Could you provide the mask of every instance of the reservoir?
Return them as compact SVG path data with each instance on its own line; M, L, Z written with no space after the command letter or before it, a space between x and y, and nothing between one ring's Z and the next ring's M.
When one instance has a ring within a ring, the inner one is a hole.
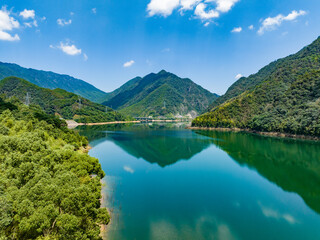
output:
M103 188L103 204L111 211L112 220L105 233L106 239L137 240L179 239L184 240L220 239L225 240L281 240L285 239L296 240L309 240L320 239L320 144L316 142L265 137L246 133L186 130L184 124L150 124L117 125L81 127L78 132L88 137L91 146L90 155L99 159L106 176L103 180L105 184Z

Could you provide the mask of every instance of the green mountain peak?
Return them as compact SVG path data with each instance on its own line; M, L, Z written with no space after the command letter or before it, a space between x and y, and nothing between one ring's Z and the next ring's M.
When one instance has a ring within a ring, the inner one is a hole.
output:
M103 105L111 107L123 113L136 117L164 117L171 118L177 116L185 116L187 115L193 117L205 111L211 102L215 100L218 96L204 89L200 86L196 84L189 79L183 79L175 75L164 70L163 70L156 74L152 73L142 78L138 78L131 80L115 91L117 93L111 93L112 97L103 102Z
M158 75L170 73L164 70L160 70L162 71L159 71Z

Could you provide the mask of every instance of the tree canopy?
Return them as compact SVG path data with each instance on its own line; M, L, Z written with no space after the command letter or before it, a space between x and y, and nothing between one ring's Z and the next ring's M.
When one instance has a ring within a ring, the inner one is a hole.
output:
M39 108L26 106L18 103L6 102L0 99L0 224L0 239L100 239L100 228L98 224L107 224L110 218L106 208L100 208L101 190L100 180L104 175L98 160L85 153L88 142L86 138L66 128L64 122L43 112Z

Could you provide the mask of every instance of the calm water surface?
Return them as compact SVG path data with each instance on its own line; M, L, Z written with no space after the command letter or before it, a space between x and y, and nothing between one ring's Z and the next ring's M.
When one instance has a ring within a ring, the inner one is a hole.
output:
M185 130L183 125L166 124L162 125L146 125L98 126L80 128L80 132L89 138L92 148L90 155L99 158L106 175L105 199L104 203L112 212L112 222L106 234L107 239L126 240L187 239L209 239L276 240L293 239L313 240L320 239L320 147L319 143L269 138L241 133L229 133Z

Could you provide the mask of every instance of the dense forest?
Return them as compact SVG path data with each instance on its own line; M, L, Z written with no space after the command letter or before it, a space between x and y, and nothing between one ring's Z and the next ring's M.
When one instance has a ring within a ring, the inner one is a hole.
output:
M173 118L178 115L185 116L189 114L193 116L203 113L208 108L209 104L219 96L206 90L189 79L184 79L163 70L156 74L153 73L148 75L143 78L136 78L131 80L118 89L108 95L106 100L102 104L112 108L118 110L122 113L136 117L160 117Z
M0 226L0 239L100 239L100 224L107 224L110 218L106 208L100 208L101 190L100 180L104 175L98 160L89 156L85 151L88 143L87 139L65 127L65 123L52 115L48 115L36 107L23 105L15 99L11 99L10 102L0 99Z
M65 119L74 119L75 121L84 123L89 122L102 122L121 121L132 120L132 117L127 117L120 113L104 106L90 101L75 94L59 89L52 90L39 87L23 79L15 77L9 77L0 81L0 94L4 94L8 97L15 97L22 101L26 101L27 92L30 98L30 104L39 105L47 114L55 114Z
M233 90L237 85L237 91L233 91L232 96L237 92L243 92L238 95L230 99L215 107L209 112L195 119L192 124L193 126L235 128L249 129L258 131L275 132L316 136L320 136L320 37L317 40L297 53L286 58L277 61L268 66L258 73L249 77L248 79L244 78L234 85ZM245 87L250 85L250 88Z
M16 64L6 63L0 62L0 79L7 78L5 77L15 76L26 80L36 85L44 88L53 89L60 88L73 93L81 96L92 101L97 102L102 101L108 94L98 89L92 85L82 80L71 77L71 76L59 74L48 71L44 71L27 68L24 68Z

